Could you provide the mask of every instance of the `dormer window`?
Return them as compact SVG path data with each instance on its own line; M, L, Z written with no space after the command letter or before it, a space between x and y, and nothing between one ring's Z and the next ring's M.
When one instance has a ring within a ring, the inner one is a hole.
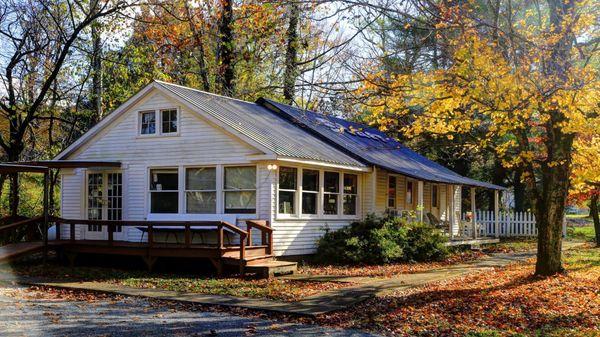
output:
M177 109L163 109L159 110L155 110L139 111L139 134L143 136L148 135L176 135L178 132L178 125L179 115Z

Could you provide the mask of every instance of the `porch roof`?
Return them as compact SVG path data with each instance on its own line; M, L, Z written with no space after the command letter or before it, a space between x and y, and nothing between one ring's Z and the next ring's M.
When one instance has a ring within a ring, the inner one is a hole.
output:
M80 168L103 167L110 167L117 168L121 167L121 162L113 161L99 161L77 160L43 160L41 161L29 161L14 163L10 163L12 164L20 166L40 167L51 168Z
M266 99L260 98L258 103L278 113L292 122L310 131L316 136L329 143L334 145L340 150L361 161L402 175L426 181L486 188L500 190L505 189L504 187L462 176L443 166L411 150L394 139L375 129L362 124L350 122L336 117L328 116L311 111L301 109Z
M48 171L48 167L40 166L29 165L10 163L0 163L0 174L24 173L26 172L37 173L44 173Z

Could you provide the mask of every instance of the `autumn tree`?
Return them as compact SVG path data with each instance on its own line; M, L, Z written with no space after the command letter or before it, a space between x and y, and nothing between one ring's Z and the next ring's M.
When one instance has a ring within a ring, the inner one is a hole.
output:
M7 123L7 129L0 128L0 147L5 154L8 161L19 161L24 150L34 140L36 123L48 118L47 106L49 97L61 97L61 91L73 83L64 82L59 87L56 80L61 76L64 66L73 55L73 47L85 30L100 18L115 14L131 4L126 0L87 1L74 0L25 2L14 0L0 2L0 42L3 46L0 57L2 89L0 91L0 114ZM10 187L11 205L11 214L16 215L19 203L18 182L18 175L12 175Z
M538 228L538 244L536 274L549 275L561 271L562 222L570 184L575 139L595 132L590 126L598 122L598 71L596 67L598 54L598 9L594 1L548 0L543 3L496 1L491 8L502 15L490 16L480 15L485 11L478 2L437 3L431 22L435 22L436 43L440 43L449 60L447 65L438 69L424 68L411 73L388 76L374 68L357 94L367 97L365 107L376 120L410 116L411 123L402 127L402 132L409 137L425 134L451 138L461 134L470 141L464 145L481 149L492 148L505 167L519 169L536 217ZM390 117L390 106L394 114Z

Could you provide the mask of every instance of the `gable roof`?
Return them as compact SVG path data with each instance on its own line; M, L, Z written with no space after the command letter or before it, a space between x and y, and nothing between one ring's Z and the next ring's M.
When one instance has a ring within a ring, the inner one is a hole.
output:
M333 146L311 136L305 131L293 125L270 110L258 104L217 95L186 87L155 80L133 96L58 155L54 160L64 160L108 126L131 107L154 89L183 104L193 112L198 113L203 118L215 124L249 144L268 154L274 154L279 158L295 158L366 169L368 167L358 160L338 150Z
M284 116L292 122L300 125L304 128L310 130L315 136L335 145L342 151L366 163L377 166L396 173L423 180L434 182L474 186L495 189L505 189L504 187L464 177L437 163L411 150L392 138L388 137L378 130L359 123L354 123L346 120L301 109L266 99L261 98L256 102Z

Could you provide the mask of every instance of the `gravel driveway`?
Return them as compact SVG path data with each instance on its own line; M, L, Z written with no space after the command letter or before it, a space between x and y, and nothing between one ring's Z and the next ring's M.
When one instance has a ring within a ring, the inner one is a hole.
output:
M205 336L209 337L236 336L352 336L360 337L376 336L356 331L326 328L318 326L286 323L277 321L243 317L225 313L178 310L162 306L153 305L144 299L136 298L101 299L88 301L76 299L54 299L35 291L31 292L20 286L0 286L0 336L107 336L115 337L124 336Z

